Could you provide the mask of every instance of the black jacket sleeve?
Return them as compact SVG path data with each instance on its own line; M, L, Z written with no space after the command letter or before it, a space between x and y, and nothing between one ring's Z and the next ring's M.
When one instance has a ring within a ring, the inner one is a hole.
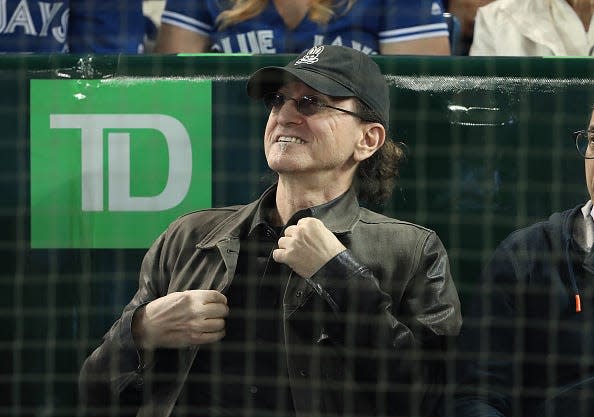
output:
M447 254L439 238L432 232L422 238L412 257L414 261L405 276L399 275L379 280L367 266L361 264L348 249L335 257L311 278L311 285L333 310L335 321L327 326L328 339L344 350L345 354L354 365L354 378L358 383L367 381L373 385L374 395L377 399L375 406L383 408L390 415L416 415L421 409L425 415L429 415L438 398L443 378L443 367L448 347L452 344L450 339L458 334L462 319L457 292L450 272Z

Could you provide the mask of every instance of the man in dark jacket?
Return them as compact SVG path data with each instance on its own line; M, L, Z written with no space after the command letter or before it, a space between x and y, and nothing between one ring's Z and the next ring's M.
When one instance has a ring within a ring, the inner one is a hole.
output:
M585 159L586 180L590 198L587 203L561 213L552 214L549 219L513 233L499 245L482 275L482 279L477 286L471 311L465 314L465 322L460 339L460 372L454 417L512 417L581 417L594 415L594 305L594 227L592 205L594 191L594 113L587 129L573 134L579 152Z
M458 297L450 273L446 251L434 232L418 225L392 219L359 207L358 197L379 201L389 196L402 154L401 148L385 137L389 114L388 87L377 65L363 53L338 46L318 46L306 52L285 67L266 67L252 74L247 86L249 96L263 99L270 112L264 136L264 149L269 167L278 174L278 181L251 205L198 211L179 218L161 235L146 254L140 274L139 289L97 349L85 360L80 377L81 398L87 414L162 416L385 416L429 414L437 398L447 337L458 334L461 321Z

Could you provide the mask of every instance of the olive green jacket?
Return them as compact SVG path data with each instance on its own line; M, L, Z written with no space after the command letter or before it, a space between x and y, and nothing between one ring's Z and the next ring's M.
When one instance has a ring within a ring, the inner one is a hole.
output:
M457 335L461 324L460 306L445 249L435 233L424 227L386 217L359 206L353 189L331 203L305 210L304 215L318 218L348 247L307 280L291 273L282 305L284 337L291 390L297 416L358 415L372 416L428 414L438 398L448 337ZM146 254L141 269L138 290L120 318L105 335L103 343L85 361L80 376L81 399L89 414L114 406L140 416L170 416L192 364L200 355L198 346L182 349L159 349L150 354L137 349L131 336L132 315L139 307L171 292L193 289L215 289L224 293L233 281L242 239L248 230L261 198L248 205L198 211L179 218L159 237ZM276 192L274 186L263 194Z

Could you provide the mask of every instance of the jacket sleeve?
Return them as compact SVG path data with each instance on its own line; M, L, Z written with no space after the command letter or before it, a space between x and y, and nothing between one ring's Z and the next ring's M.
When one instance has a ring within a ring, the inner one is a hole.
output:
M131 410L139 406L143 393L143 373L148 367L142 352L136 347L132 335L131 326L133 316L137 309L155 299L159 297L159 290L154 285L156 276L162 277L160 263L160 255L164 238L163 234L152 246L144 257L140 273L139 287L133 298L124 309L121 316L104 336L102 343L86 360L82 366L79 377L79 391L81 404L86 408L85 415L123 415L125 409Z
M431 408L438 394L429 395L430 391L438 390L439 379L443 377L443 357L452 336L457 336L461 323L460 303L450 272L448 258L444 247L434 232L429 232L417 246L411 246L415 253L410 254L412 265L401 275L396 271L394 277L378 279L368 267L359 263L350 251L344 251L334 258L312 277L311 284L317 293L323 297L334 312L335 324L328 326L329 337L351 354L360 350L354 361L358 381L373 381L377 395L385 394L390 412L400 415L410 414L415 401L411 396L424 405L420 408Z

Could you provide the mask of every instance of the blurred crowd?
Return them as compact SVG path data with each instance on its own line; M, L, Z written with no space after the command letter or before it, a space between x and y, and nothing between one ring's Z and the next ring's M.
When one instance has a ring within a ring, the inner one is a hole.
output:
M226 0L131 0L123 2L112 0L71 0L61 1L8 0L0 2L0 52L93 53L199 53L206 52L229 53L299 53L313 46L327 44L349 46L369 54L520 56L590 56L594 47L594 38L590 29L592 12L591 0Z
M276 0L131 0L123 2L112 0L71 0L63 1L7 0L0 3L0 52L93 53L195 53L210 52L233 53L299 53L313 46L327 44L348 46L370 54L517 56L588 56L594 49L594 31L590 31L592 8L590 0Z

